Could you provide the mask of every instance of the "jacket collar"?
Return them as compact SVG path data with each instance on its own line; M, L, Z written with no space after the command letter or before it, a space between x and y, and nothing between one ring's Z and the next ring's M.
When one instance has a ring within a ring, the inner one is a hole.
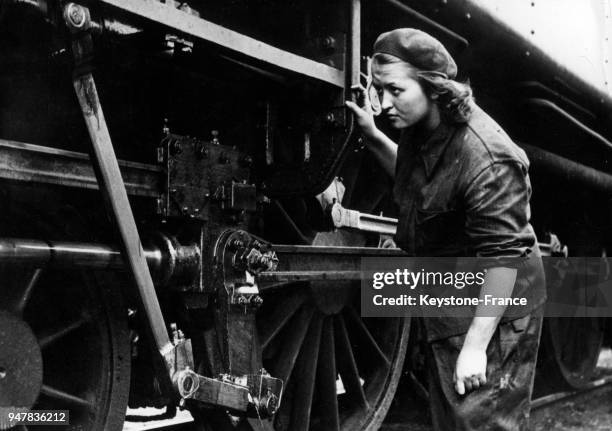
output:
M444 151L448 145L456 129L453 125L443 120L433 132L419 147L418 151L423 161L426 175L428 179L431 177Z

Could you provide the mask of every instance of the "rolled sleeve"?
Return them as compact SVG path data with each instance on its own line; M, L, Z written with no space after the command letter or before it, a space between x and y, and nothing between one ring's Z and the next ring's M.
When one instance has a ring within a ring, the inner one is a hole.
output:
M529 223L530 215L529 201L531 194L531 188L526 167L522 164L511 160L492 164L480 171L468 186L465 193L466 211L466 222L465 231L477 257L483 258L487 267L495 266L518 267L529 255L535 244L535 236Z

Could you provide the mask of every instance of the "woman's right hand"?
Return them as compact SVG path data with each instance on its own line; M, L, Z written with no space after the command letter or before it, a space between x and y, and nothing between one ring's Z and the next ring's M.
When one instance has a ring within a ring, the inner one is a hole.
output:
M377 128L374 121L374 115L371 104L364 87L360 85L351 88L356 94L356 100L360 103L358 104L351 101L345 101L346 105L354 114L357 122L365 136L370 139L374 138L378 132Z

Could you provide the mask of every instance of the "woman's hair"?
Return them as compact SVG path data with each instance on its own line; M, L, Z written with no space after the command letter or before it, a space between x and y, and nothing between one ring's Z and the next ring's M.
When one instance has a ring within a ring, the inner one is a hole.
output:
M372 59L372 64L381 65L396 63L401 63L406 65L413 71L413 77L421 83L425 92L428 96L437 95L434 101L440 109L441 115L448 120L455 123L466 123L470 118L473 110L474 102L473 94L469 83L461 83L447 78L444 74L437 72L420 71L401 59L392 55L381 53L376 53Z

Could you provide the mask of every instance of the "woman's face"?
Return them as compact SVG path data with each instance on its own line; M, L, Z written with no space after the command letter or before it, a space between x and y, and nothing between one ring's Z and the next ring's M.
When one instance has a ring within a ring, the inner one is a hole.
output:
M399 129L410 127L418 123L426 117L432 108L433 102L425 93L422 87L414 76L410 65L402 62L386 64L379 64L375 62L372 65L372 85L376 89L382 113L388 117L392 127Z

